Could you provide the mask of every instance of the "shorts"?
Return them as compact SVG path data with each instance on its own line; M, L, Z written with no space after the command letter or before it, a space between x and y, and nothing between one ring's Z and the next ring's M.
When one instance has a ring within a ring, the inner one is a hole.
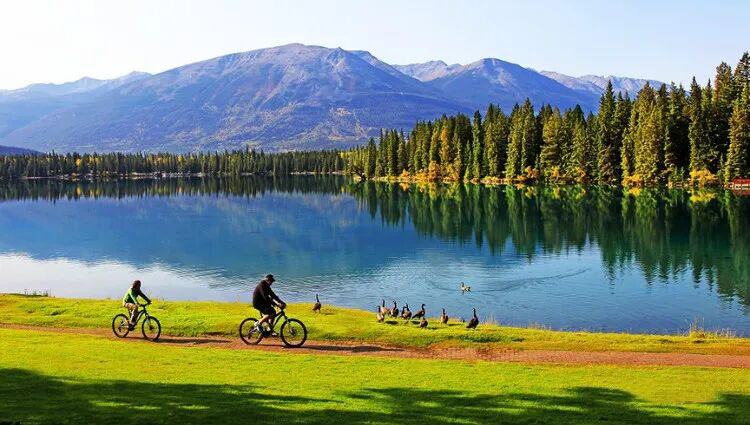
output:
M276 312L272 305L268 304L264 304L260 305L254 305L254 308L264 315L275 315Z

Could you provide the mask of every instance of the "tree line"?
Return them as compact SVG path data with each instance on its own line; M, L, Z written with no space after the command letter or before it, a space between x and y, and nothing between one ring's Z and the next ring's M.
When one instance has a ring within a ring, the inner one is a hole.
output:
M585 114L580 105L563 111L544 104L536 113L529 99L513 108L509 115L491 103L483 117L478 110L471 118L466 115L444 116L434 121L419 121L406 137L403 131L391 130L382 131L378 142L371 138L368 145L356 148L347 153L347 171L365 178L400 177L432 181L448 180L453 181L523 182L538 180L554 183L572 183L623 184L627 186L646 186L662 184L689 184L710 185L750 176L750 55L746 52L733 70L724 62L717 67L715 80L701 87L694 77L688 91L675 84L652 87L647 83L632 100L627 92L615 94L610 81L600 99L598 113Z
M243 150L207 153L192 153L184 154L162 153L147 154L143 153L127 154L123 153L85 154L72 153L64 154L36 154L0 156L0 179L10 179L22 177L91 176L96 177L112 177L159 173L189 175L223 176L242 175L287 175L295 173L314 173L323 174L344 171L344 159L339 151L309 151L274 153L267 153L249 150Z

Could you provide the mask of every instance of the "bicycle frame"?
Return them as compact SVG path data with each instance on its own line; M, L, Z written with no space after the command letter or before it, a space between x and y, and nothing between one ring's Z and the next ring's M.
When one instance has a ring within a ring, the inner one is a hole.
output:
M276 315L274 319L273 323L271 326L271 331L273 331L277 325L278 325L282 318L285 320L287 319L284 309L281 309Z
M139 308L137 317L136 317L134 325L135 324L136 325L140 322L142 318L146 318L150 317L147 311L147 305L149 304L138 304L140 308Z

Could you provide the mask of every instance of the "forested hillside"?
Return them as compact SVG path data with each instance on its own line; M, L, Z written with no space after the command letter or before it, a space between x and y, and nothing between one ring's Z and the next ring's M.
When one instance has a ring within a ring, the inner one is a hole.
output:
M419 121L407 136L400 130L387 130L381 133L379 144L372 138L367 145L349 152L348 172L368 178L393 176L429 180L478 181L518 181L541 180L554 183L576 183L623 184L629 186L694 183L702 185L716 184L739 177L750 177L750 55L746 52L733 69L724 62L717 67L715 79L702 87L694 78L688 90L677 85L654 87L647 83L632 100L629 95L616 94L610 81L599 101L598 112L585 114L579 105L565 110L543 104L537 111L529 99L507 111L491 103L483 117L477 110L472 117L462 114L442 117L434 121Z

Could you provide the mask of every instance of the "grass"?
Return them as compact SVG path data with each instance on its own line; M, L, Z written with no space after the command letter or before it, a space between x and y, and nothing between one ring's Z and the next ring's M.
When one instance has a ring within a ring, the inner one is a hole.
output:
M383 423L475 424L498 423L525 424L745 424L750 410L750 369L709 369L680 367L552 366L418 359L398 359L305 355L200 347L167 346L137 341L128 342L94 336L0 328L0 423L116 423L120 424L223 423L345 423L349 425Z
M311 313L311 304L289 305L288 314L304 321L310 332L310 339L322 341L356 341L400 347L425 348L430 346L595 351L627 351L729 354L750 354L750 340L720 333L700 332L674 336L585 332L565 332L546 329L508 327L481 323L478 330L466 330L463 323L453 321L441 326L436 318L429 318L429 329L418 329L416 320L406 325L402 319L391 319L382 324L376 322L374 313L358 310L324 306L322 314ZM109 329L113 315L122 311L119 300L97 300L26 296L22 295L0 295L0 323L60 327L73 327ZM239 323L246 317L258 314L245 303L197 302L156 301L149 309L150 313L159 318L165 335L184 336L216 335L236 336Z

